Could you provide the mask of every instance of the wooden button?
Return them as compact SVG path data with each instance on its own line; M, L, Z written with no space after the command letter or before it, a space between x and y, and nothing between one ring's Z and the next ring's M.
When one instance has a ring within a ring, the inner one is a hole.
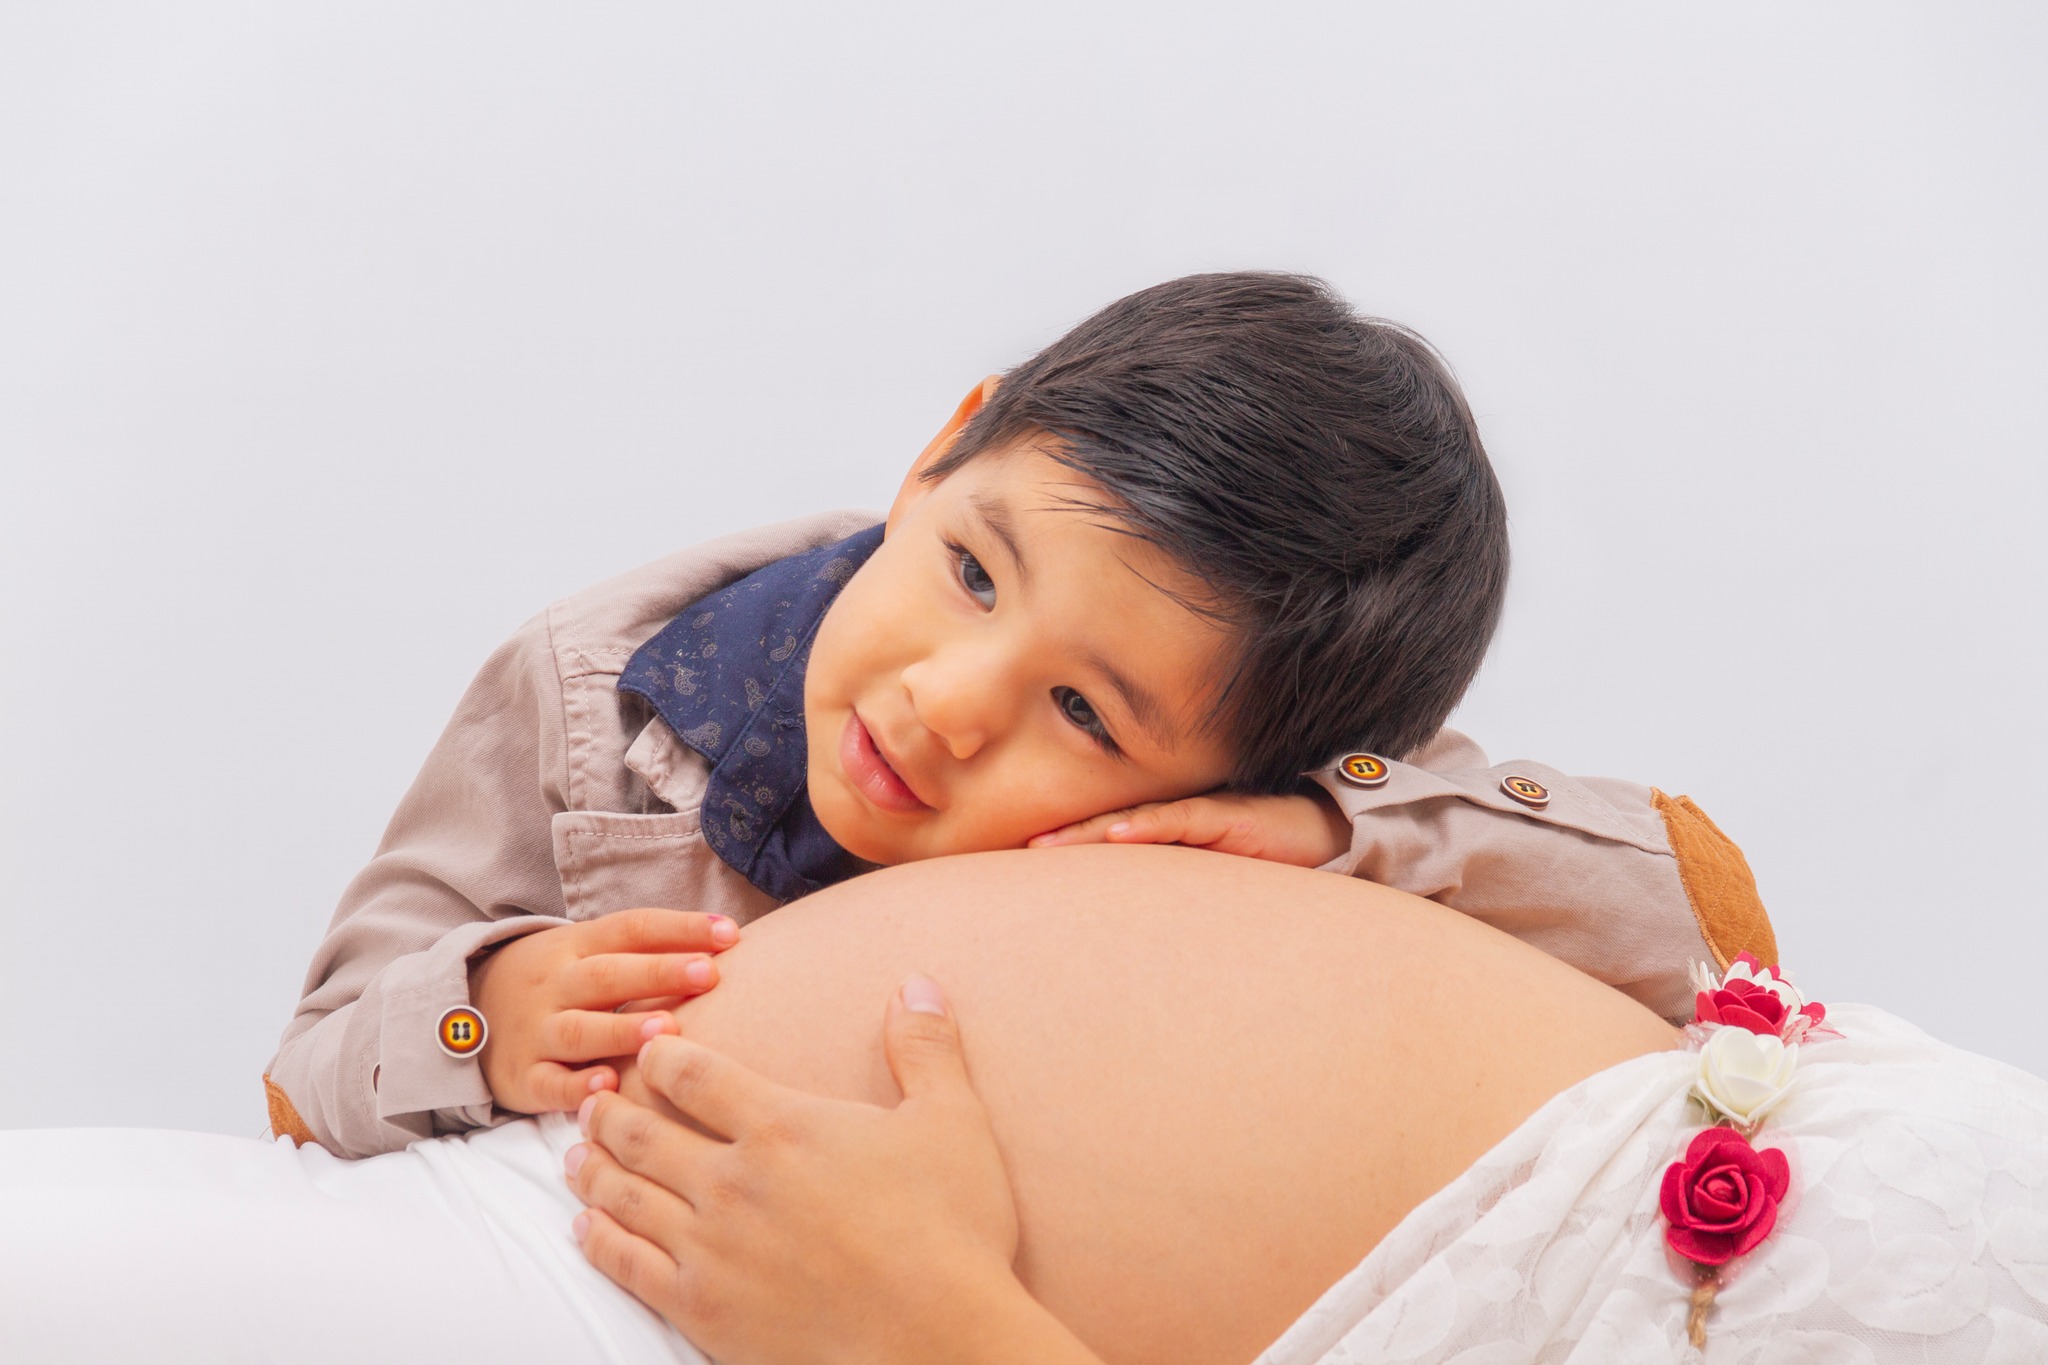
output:
M1339 761L1336 771L1341 779L1353 786L1370 789L1382 786L1390 779L1390 766L1386 761L1370 753L1359 752L1347 755Z
M1501 790L1510 797L1533 809L1541 809L1549 803L1550 795L1546 787L1532 779L1517 775L1503 777L1500 786Z
M459 1006L450 1008L441 1015L437 1027L437 1040L444 1053L459 1060L474 1056L483 1047L487 1037L487 1026L482 1015L471 1007Z

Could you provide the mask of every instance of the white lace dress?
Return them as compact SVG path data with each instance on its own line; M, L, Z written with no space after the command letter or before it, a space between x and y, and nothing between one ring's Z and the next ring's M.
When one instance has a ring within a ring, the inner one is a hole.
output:
M1405 1361L1465 1365L1695 1361L1713 1365L2041 1365L2048 1360L2048 1082L1943 1044L1873 1007L1842 1005L1827 1016L1844 1036L1803 1047L1794 1091L1753 1139L1787 1153L1793 1182L1772 1235L1723 1271L1702 1354L1687 1342L1691 1279L1665 1248L1658 1193L1662 1173L1706 1122L1698 1104L1685 1098L1699 1060L1689 1051L1648 1056L1609 1070L1558 1096L1461 1177L1417 1209L1261 1357L1258 1365L1363 1365Z

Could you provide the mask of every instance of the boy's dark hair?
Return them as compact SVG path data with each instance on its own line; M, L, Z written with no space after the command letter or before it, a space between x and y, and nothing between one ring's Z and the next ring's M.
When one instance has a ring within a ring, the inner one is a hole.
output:
M1398 757L1420 746L1440 727L1475 675L1500 615L1509 564L1505 504L1460 389L1439 356L1412 330L1357 314L1321 280L1288 274L1248 272L1187 276L1115 301L1008 374L926 478L938 479L979 455L1040 431L1061 438L1049 455L1104 487L1117 526L1158 546L1216 594L1204 608L1232 628L1237 642L1210 720L1239 756L1230 784L1245 791L1288 792L1305 772L1354 747Z

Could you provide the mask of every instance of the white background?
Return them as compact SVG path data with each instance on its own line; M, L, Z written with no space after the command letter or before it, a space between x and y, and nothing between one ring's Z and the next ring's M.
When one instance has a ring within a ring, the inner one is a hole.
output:
M835 505L876 505L961 393L1118 294L1191 270L1255 266L1319 272L1361 306L1420 327L1463 376L1509 496L1518 556L1506 627L1460 721L1494 752L1691 792L1748 850L1796 976L1818 997L1876 1001L1959 1043L2048 1073L2037 983L2045 948L2043 640L2045 10L2029 4L744 6L382 3L106 5L9 0L0 11L0 817L0 1127L129 1123L259 1132L262 1070L329 914L478 662L527 615L566 591L719 531Z

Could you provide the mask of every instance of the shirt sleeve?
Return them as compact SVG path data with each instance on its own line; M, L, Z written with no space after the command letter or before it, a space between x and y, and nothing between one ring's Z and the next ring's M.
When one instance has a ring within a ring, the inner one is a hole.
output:
M417 1139L501 1121L477 1061L450 1057L437 1044L438 1019L448 1008L468 1004L468 964L474 954L511 938L567 922L551 842L551 818L564 807L565 725L561 686L544 616L533 621L485 663L395 813L374 858L350 883L312 960L300 1002L265 1076L274 1130L352 1158L398 1149Z
M1526 759L1491 765L1477 744L1446 729L1406 761L1343 762L1310 775L1351 818L1352 846L1324 869L1359 876L1439 901L1514 935L1629 994L1668 1019L1691 1014L1690 967L1699 960L1724 965L1744 950L1766 963L1776 962L1775 938L1742 852L1691 801L1618 779L1574 777Z

